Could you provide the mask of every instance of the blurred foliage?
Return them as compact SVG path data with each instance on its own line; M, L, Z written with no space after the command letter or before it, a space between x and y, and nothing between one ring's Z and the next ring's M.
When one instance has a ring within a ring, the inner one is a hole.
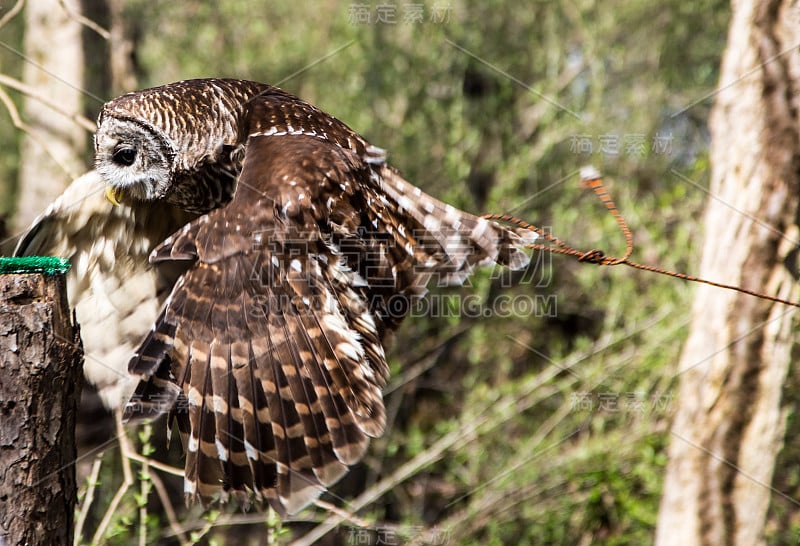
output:
M19 169L19 156L18 149L22 135L14 126L4 109L0 115L0 219L12 213L16 190L16 180ZM22 72L23 59L7 47L12 48L17 51L21 50L23 25L22 16L17 16L9 21L0 31L0 40L5 47L0 49L0 73L19 78ZM17 106L20 111L22 102L19 93L4 88ZM6 13L6 9L0 9L0 17Z
M579 187L577 169L588 162L597 165L635 235L635 260L690 272L695 270L708 168L708 115L729 19L729 3L718 0L647 3L628 0L556 2L460 1L429 3L343 3L332 1L278 3L129 0L123 12L136 40L137 78L142 87L193 77L227 76L275 83L333 114L389 152L392 163L425 191L471 212L509 212L545 227L573 246L621 255L626 241L597 197ZM652 541L666 456L668 423L675 399L675 369L689 314L691 287L677 280L621 268L603 269L548 255L539 257L529 272L478 271L466 289L432 287L430 298L398 332L391 357L394 380L386 400L390 421L386 436L374 441L367 458L325 499L348 509L348 500L434 444L438 439L473 422L482 424L431 464L393 488L359 515L374 523L365 536L344 525L329 540L346 544L374 544L388 525L404 538L422 529L441 529L436 539L454 544L645 544ZM14 179L17 132L4 123L0 125L0 174L3 181ZM136 520L136 501L123 503L111 543L128 544L133 533L123 523ZM282 533L300 534L312 526L317 513L284 523ZM441 313L447 306L458 311L467 297L476 297L484 314ZM15 74L21 62L6 50L0 52L2 71ZM3 28L3 40L18 45L18 27ZM388 6L396 21L379 20L379 5ZM421 7L422 21L406 22L413 6ZM262 536L269 525L263 517L250 536ZM795 474L785 478L798 487Z

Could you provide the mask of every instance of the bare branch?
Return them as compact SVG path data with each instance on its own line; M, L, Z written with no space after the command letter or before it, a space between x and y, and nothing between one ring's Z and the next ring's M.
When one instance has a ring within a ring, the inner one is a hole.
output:
M128 454L135 451L132 446L128 437L124 430L121 417L121 411L116 411L115 415L117 434L122 455L122 459L123 481L109 505L92 539L92 543L99 544L117 509L123 497L128 490L134 483L133 475Z
M4 74L0 74L0 85L5 85L41 102L60 114L75 122L89 133L93 133L97 130L94 122L81 114L65 112L56 102L39 93L33 88L14 78L8 76Z
M369 526L370 522L336 506L331 503L316 499L313 503L314 505L330 514L331 513L336 515L344 521L349 521L358 527L365 528Z
M178 537L182 544L191 544L191 541L189 540L177 519L176 513L163 482L157 473L152 473L150 477L161 502L173 533Z
M103 453L99 453L92 464L92 470L86 480L87 484L86 489L86 494L81 505L81 511L78 515L78 520L75 524L75 531L74 546L78 546L81 542L81 535L83 535L83 526L86 522L86 517L89 513L89 509L94 501L94 492L97 487L97 477L100 473L100 467L103 462Z
M24 6L25 0L18 0L16 4L12 7L13 8L0 19L0 29L4 26L11 20L18 15Z
M87 489L86 494L81 505L81 509L76 524L74 536L74 546L78 546L81 542L83 528L90 508L94 499L94 494L96 487L99 473L102 462L103 453L100 453L95 459L92 466L90 474L87 480Z
M164 472L170 474L181 477L184 477L185 473L182 469L172 466L144 456L135 451L133 451L127 454L128 458L147 465Z
M81 14L75 11L63 0L59 0L59 3L71 19L84 26L92 30L98 34L104 39L109 40L111 36L109 31L103 28L94 21L85 17Z
M18 129L27 133L32 140L42 147L51 159L72 179L76 179L80 175L72 170L69 165L60 160L52 151L48 144L38 137L33 129L23 121L16 106L13 102L11 98L1 86L0 89L0 100L6 108L12 120L13 125ZM0 78L4 78L1 74Z

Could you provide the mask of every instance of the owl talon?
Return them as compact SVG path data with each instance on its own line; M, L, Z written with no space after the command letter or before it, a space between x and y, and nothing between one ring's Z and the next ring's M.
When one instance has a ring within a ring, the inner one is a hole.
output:
M111 186L108 186L105 191L105 195L107 199L111 204L115 206L119 206L123 202L124 194L121 189L116 189Z

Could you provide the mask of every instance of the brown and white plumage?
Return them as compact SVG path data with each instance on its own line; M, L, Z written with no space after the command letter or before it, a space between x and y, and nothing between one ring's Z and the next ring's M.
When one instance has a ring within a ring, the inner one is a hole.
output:
M126 412L131 417L171 412L186 440L186 494L206 500L232 493L246 504L253 495L290 514L300 510L362 457L369 439L383 433L385 418L381 390L389 377L384 348L387 333L397 327L433 275L445 282L461 282L476 263L495 262L517 268L528 263L516 233L441 203L411 185L386 163L384 154L338 120L289 94L268 85L236 80L211 79L186 81L126 95L106 104L98 120L95 167L108 184L112 200L167 203L201 215L161 243L149 258L155 264L183 262L188 269L176 282L154 326L130 361L129 370L142 378Z
M105 183L96 171L90 171L77 179L37 218L19 240L14 251L15 255L54 255L68 258L72 266L67 275L67 290L70 306L74 308L83 336L85 378L96 387L105 407L115 409L125 405L136 385L135 379L126 370L131 355L158 315L163 303L183 268L179 263L153 267L148 262L148 256L155 246L194 216L164 203L134 203L112 208L104 195Z

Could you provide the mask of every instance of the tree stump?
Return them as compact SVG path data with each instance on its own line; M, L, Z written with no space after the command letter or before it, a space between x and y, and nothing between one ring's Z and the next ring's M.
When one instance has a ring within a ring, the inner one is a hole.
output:
M76 414L82 379L82 350L78 328L71 319L67 302L64 271L51 271L43 273L0 274L0 544L7 546L18 544L72 544L76 488L75 468L76 450L74 438Z

